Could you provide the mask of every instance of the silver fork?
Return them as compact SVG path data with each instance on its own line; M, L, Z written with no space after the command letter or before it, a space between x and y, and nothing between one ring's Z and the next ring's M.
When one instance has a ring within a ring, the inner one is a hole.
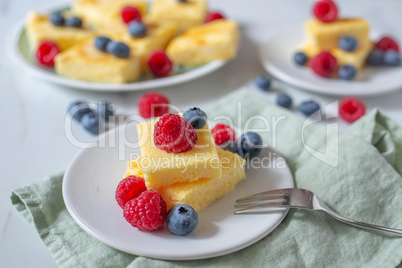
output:
M235 207L239 209L233 213L236 214L259 214L268 212L270 211L262 211L257 209L266 208L280 207L297 208L311 210L323 211L340 221L345 223L359 227L395 233L402 236L402 230L369 224L344 218L332 210L328 208L326 204L321 200L312 192L308 190L297 188L290 188L288 189L281 189L264 192L244 197L237 200Z

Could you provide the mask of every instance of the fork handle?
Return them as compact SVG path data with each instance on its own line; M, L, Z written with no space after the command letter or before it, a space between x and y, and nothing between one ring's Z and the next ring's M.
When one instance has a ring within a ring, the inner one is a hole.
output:
M349 219L343 217L331 210L327 208L323 209L326 213L342 222L355 226L363 228L371 229L376 230L389 232L397 234L402 236L402 230L398 229L385 227L371 224L366 223L362 222L356 221Z

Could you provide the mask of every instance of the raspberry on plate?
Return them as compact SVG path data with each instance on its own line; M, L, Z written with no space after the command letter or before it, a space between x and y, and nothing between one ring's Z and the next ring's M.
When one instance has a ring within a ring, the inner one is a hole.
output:
M128 201L124 207L124 218L133 226L143 231L154 231L160 229L163 225L166 219L167 211L166 204L159 192L155 190L151 189L141 193L138 197Z
M41 43L38 48L36 53L36 57L38 61L41 65L53 68L54 66L54 59L56 56L60 51L60 50L56 43L55 43L51 41L46 41L42 43Z
M220 19L224 19L225 17L219 12L212 12L208 14L207 15L204 21L206 23L216 20Z
M136 21L141 22L142 20L141 14L137 8L132 6L128 6L124 8L123 8L121 12L121 16L123 21L127 24L128 24L133 21Z
M339 107L339 113L341 117L342 118L346 121L350 123L351 123L357 120L365 114L366 108L364 103L359 99L351 97L347 97L349 98L345 98L340 102Z
M158 77L164 77L168 75L172 69L173 65L171 61L168 57L164 51L155 51L155 52L151 54L148 60L148 64L153 74Z
M335 3L331 0L323 0L316 2L315 6L314 4L313 12L316 18L322 22L326 23L335 21L337 18L338 13L338 9Z
M236 139L234 130L229 126L224 124L217 124L211 131L212 134L214 138L215 142L216 145L219 146L229 141L235 141Z
M311 61L310 62L310 66L313 71L318 75L324 77L328 77L336 70L337 66L337 61L335 57L331 54L328 52L321 52L314 57L313 57Z
M384 52L390 50L394 50L398 52L400 51L400 49L398 43L392 38L388 36L384 36L375 44L375 48L380 50Z
M139 111L140 115L144 118L158 117L168 112L169 108L169 100L165 95L155 92L150 92L141 96L138 103Z
M188 151L194 148L197 143L198 139L197 133L194 127L187 121L182 117L178 115L172 114L163 114L155 125L154 132L154 142L156 147L169 153L183 153Z
M120 207L124 209L124 207L126 203L134 198L138 197L141 193L147 190L144 179L140 177L133 176L129 176L122 180L118 185L116 191L115 198Z

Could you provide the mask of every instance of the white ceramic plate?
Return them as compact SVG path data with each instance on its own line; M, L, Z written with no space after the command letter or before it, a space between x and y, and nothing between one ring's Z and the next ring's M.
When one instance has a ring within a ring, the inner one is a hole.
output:
M316 75L307 67L303 67L296 65L293 61L293 56L304 39L304 30L299 27L297 28L282 31L271 36L266 42L261 45L260 50L261 61L263 66L270 74L283 81L294 86L310 91L331 95L348 96L352 95L355 96L378 95L401 89L402 85L402 67L383 67L375 68L367 67L362 70L355 81L346 81L338 79L330 79L322 78Z
M25 28L25 19L24 19L18 23L12 32L9 41L9 47L12 56L18 65L25 71L32 75L44 80L57 84L84 90L99 91L112 91L116 92L131 91L136 91L169 86L186 82L187 81L193 80L215 71L227 63L227 61L217 60L201 66L193 68L187 68L175 66L173 72L170 76L162 78L143 78L139 81L130 83L122 84L95 83L72 79L56 74L53 69L45 68L38 65L37 64L33 54L30 50ZM68 9L68 5L64 4L58 4L50 7L38 10L44 13L49 13L53 11L65 10Z
M247 172L247 178L240 182L232 192L216 202L199 214L199 225L192 233L184 237L175 235L169 232L166 226L155 232L143 232L131 226L123 217L122 210L117 204L114 197L116 188L126 169L128 160L131 156L140 154L139 149L132 149L126 148L120 161L118 156L122 151L117 147L112 147L84 149L72 161L66 171L63 183L63 196L67 209L78 225L95 238L112 247L128 253L160 259L171 260L187 260L207 258L222 255L236 251L248 246L258 241L274 230L287 214L287 210L283 210L261 215L233 215L235 199L266 190L294 187L292 175L283 158L270 149L265 148L260 158L265 157L271 161L265 161L266 168L250 168ZM122 127L100 137L99 144L107 144L117 136L124 132L131 142L138 140L135 124L130 124L126 127Z

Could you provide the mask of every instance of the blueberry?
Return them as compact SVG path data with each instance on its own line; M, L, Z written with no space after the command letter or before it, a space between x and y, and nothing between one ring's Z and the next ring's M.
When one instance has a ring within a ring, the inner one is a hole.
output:
M238 142L238 148L237 150L240 156L247 159L251 159L258 156L261 153L262 149L262 140L260 135L254 132L245 132L240 138Z
M195 108L190 108L190 109L183 113L183 118L187 121L196 129L200 129L204 127L207 122L207 115L201 109L194 107Z
M286 108L290 108L292 105L292 98L288 95L285 93L280 93L277 97L276 103L280 106Z
M167 214L166 221L167 228L174 234L183 236L188 234L192 232L198 224L198 215L196 211L190 206L185 204L176 205L169 210Z
M51 14L49 19L51 23L52 24L56 26L64 26L65 20L63 16L61 14L56 12Z
M90 107L89 107L87 102L78 100L73 102L69 105L67 110L69 115L75 120L79 122L80 122L83 116L91 111Z
M125 44L124 43L111 41L111 42L108 43L106 47L106 51L110 54L111 54L119 58L128 58L130 55L130 48Z
M304 114L306 116L310 116L316 112L316 111L320 110L320 105L316 102L312 100L308 100L310 101L305 101L300 104L298 108L300 112Z
M357 72L356 68L352 65L344 65L339 68L338 73L339 78L340 78L344 80L350 80L354 79L357 73Z
M91 112L85 114L82 118L81 123L84 129L91 133L96 135L99 134L101 128L100 127L100 123L101 123L99 115L95 112L91 111Z
M263 75L260 75L255 78L255 84L261 89L265 91L268 91L270 88L271 82L269 78Z
M380 50L376 49L372 51L371 51L367 59L367 64L373 66L380 66L382 62L383 54L384 53Z
M352 52L356 50L358 46L358 42L355 37L351 36L343 36L338 42L338 46L343 50L347 52Z
M72 17L65 20L65 25L69 27L80 28L81 26L82 28L83 22L80 18L76 17Z
M186 3L188 1L186 0L176 0L181 3Z
M111 42L111 39L108 38L103 36L100 36L96 37L96 38L94 43L96 48L101 51L106 52L106 49L109 42Z
M305 65L307 63L308 59L307 55L305 53L301 52L298 52L294 54L294 60L296 64L301 65Z
M96 108L95 112L105 119L106 122L108 122L110 118L110 117L114 115L114 108L112 104L106 101L99 101L96 106Z
M384 63L388 66L399 66L401 63L401 56L397 51L393 50L389 50L384 53L383 58Z
M147 32L147 28L143 23L135 21L134 21L129 24L129 33L130 33L132 37L136 37L137 38L146 36Z
M229 151L233 153L239 154L238 150L238 146L237 142L231 141L229 141L219 146L219 148L223 149L227 151Z

